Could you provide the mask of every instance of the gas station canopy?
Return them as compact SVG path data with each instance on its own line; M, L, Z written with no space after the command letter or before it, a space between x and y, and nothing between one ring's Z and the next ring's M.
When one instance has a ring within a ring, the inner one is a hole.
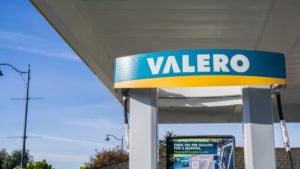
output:
M230 0L223 1L213 0L193 0L187 1L173 0L65 0L31 0L34 5L96 75L100 79L116 98L122 102L121 90L114 88L114 59L118 57L159 51L193 49L225 49L258 50L283 53L285 57L287 77L287 87L282 93L284 113L287 122L300 122L300 15L300 1L294 0L260 0L252 1ZM231 122L242 122L242 115L241 86L236 86L218 87L168 88L160 88L158 93L159 101L159 123ZM276 107L274 102L274 118L278 120Z

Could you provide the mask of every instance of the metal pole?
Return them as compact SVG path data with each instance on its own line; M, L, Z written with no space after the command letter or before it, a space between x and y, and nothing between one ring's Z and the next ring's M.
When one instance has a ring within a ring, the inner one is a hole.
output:
M27 79L26 92L26 97L25 110L24 127L23 136L22 153L21 168L25 167L26 164L25 163L26 146L26 142L27 136L26 134L27 130L27 123L28 107L28 102L30 98L29 97L29 93L30 77L30 65L28 65Z

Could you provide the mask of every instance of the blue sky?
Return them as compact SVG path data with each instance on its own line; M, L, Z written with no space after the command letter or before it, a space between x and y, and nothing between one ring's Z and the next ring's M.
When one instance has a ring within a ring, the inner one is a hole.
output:
M56 168L67 169L76 169L89 160L89 156L93 155L96 149L101 150L115 147L121 143L113 139L109 142L104 141L106 134L112 134L119 137L123 136L123 119L122 108L118 101L114 98L97 78L77 56L34 7L26 0L16 0L6 1L2 0L0 7L0 63L9 63L21 70L27 71L27 65L31 64L30 98L42 97L42 100L31 100L29 104L28 125L28 136L35 136L40 138L28 138L27 146L36 161L45 159ZM11 100L11 98L25 98L25 83L19 75L9 67L0 67L4 75L0 79L0 149L5 148L9 151L21 148L21 138L6 138L13 136L22 136L24 121L24 100ZM236 136L238 146L242 146L242 124L222 124L182 125L160 125L159 130L160 139L166 131L173 131L178 135L184 134L195 135L213 135L230 134ZM300 124L288 124L292 146L300 146L300 139L299 134ZM275 125L275 136L276 146L282 146L281 135L278 125Z

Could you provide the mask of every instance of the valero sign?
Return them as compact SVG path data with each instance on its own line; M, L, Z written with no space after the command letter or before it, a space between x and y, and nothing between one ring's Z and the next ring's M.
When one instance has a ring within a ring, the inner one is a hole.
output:
M233 50L219 49L215 50L211 49L207 50L182 50L158 52L142 54L116 58L115 65L114 88L135 88L186 87L209 86L224 86L247 85L258 85L281 84L286 84L286 75L284 54L278 53L261 51L239 50Z

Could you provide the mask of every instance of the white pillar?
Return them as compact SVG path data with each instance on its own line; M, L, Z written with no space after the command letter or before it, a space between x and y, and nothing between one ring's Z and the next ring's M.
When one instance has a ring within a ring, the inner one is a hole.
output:
M244 133L244 137L245 169L276 169L276 162L274 140L273 119L273 115L271 97L271 93L270 89L256 88L243 88L242 92L243 102L243 113Z
M130 135L129 150L130 148L129 157L129 169L157 169L157 155L158 129L158 117L157 98L158 100L157 93L157 89L135 89L130 91Z

